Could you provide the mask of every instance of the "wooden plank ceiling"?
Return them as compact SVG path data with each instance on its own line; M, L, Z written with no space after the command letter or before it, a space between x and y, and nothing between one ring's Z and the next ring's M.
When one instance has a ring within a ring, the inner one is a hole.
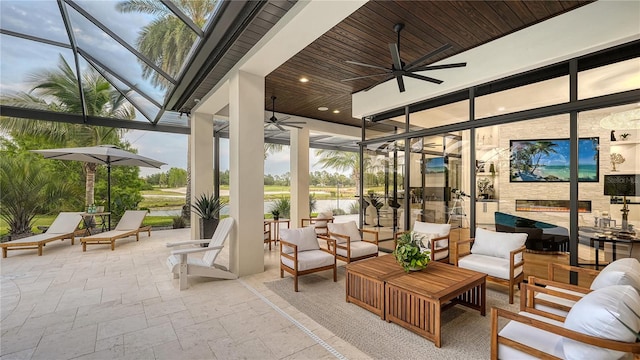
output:
M391 60L388 44L398 42L393 27L396 23L405 23L401 39L401 56L403 61L408 63L445 44L452 44L450 49L429 59L424 65L436 62L581 6L591 1L547 1L370 1L358 10L290 59L266 77L265 109L271 110L271 95L277 96L276 111L284 113L350 125L360 126L360 120L351 118L351 94L375 84L380 78L367 79L345 82L340 80L379 73L378 70L349 64L345 61L350 60L385 67L391 67ZM298 80L302 77L308 78L310 82L302 83ZM318 111L319 106L329 107L328 111ZM338 115L332 110L339 110Z

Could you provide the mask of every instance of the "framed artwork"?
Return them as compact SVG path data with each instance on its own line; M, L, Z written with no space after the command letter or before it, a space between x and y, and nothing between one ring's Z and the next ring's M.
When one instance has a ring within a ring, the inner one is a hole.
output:
M511 151L510 158L510 182L568 182L570 177L570 139L541 139L539 140L510 140L510 147ZM599 137L580 138L578 142L578 181L583 182L599 182Z

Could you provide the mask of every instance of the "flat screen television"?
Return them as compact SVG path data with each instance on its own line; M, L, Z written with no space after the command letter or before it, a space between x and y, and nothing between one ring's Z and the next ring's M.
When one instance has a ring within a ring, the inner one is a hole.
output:
M604 195L617 196L640 196L640 175L636 174L631 174L629 175L604 175Z
M510 182L568 182L570 178L570 139L538 139L534 140L510 140ZM578 182L599 182L599 137L580 138L578 142Z
M425 173L429 174L430 173L444 173L446 168L445 162L444 161L444 157L436 157L432 158L425 158Z

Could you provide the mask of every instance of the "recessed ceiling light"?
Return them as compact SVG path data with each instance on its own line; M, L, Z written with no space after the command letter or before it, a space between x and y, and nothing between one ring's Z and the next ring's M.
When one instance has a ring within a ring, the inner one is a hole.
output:
M500 111L504 111L507 109L504 107L498 107L498 109L496 110Z
M318 107L318 110L321 111L327 111L328 109L328 107L324 106Z
M301 77L299 80L300 82L305 83L309 82L309 79L305 77Z
M340 113L340 111L336 109L337 110L333 110L333 113L336 114Z

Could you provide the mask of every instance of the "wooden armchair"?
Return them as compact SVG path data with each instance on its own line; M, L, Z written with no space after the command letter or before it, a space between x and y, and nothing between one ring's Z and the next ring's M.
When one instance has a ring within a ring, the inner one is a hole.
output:
M440 224L415 221L412 232L420 233L430 238L428 245L431 251L430 259L433 260L448 263L449 259L450 230L451 226L450 224ZM397 239L402 235L411 231L405 231L394 234L394 250L397 243Z
M280 278L284 277L284 272L291 274L294 278L294 290L298 293L298 277L304 275L321 271L329 270L333 270L333 281L337 282L337 270L336 263L335 242L331 239L326 239L330 245L328 249L320 248L314 228L310 227L295 229L282 229L280 233Z
M358 229L354 220L346 223L328 223L328 236L320 236L320 238L327 240L328 249L336 252L336 258L348 263L366 258L378 256L378 232L366 229ZM363 235L369 234L374 239L365 239ZM328 241L333 239L333 242Z
M263 231L264 237L264 243L268 243L269 245L269 250L273 249L272 248L271 243L272 241L275 242L275 240L272 240L271 237L271 222L267 221L264 221L263 227L264 233Z
M632 287L621 285L599 289L579 300L566 317L552 316L538 312L528 305L531 284L523 284L519 313L496 308L491 308L491 359L532 358L554 359L573 358L621 358L627 353L640 354L640 346L631 330L627 329L617 319L622 319L633 326L636 333L640 328L640 321L634 318L633 312L640 312L640 296ZM499 319L510 320L501 330Z
M477 228L476 231L476 237L468 240L458 241L456 244L457 255L454 261L454 265L471 270L486 273L489 280L509 287L509 303L512 304L514 295L514 284L519 286L524 279L524 259L523 254L525 250L525 243L527 234L517 233L499 233ZM471 246L470 251L461 251L461 245L470 244Z
M543 312L545 316L553 315L566 316L573 306L588 293L601 288L614 285L630 285L636 289L640 289L640 262L633 258L626 258L615 261L600 271L562 264L550 263L548 269L548 279L542 279L532 276L528 277L529 289L527 306ZM569 271L577 273L578 281L587 286L578 286L555 281L559 271L564 278Z
M313 227L318 235L328 235L328 229L327 224L334 222L333 214L330 212L320 212L317 217L313 218L305 218L301 219L301 227L303 228L309 226Z

